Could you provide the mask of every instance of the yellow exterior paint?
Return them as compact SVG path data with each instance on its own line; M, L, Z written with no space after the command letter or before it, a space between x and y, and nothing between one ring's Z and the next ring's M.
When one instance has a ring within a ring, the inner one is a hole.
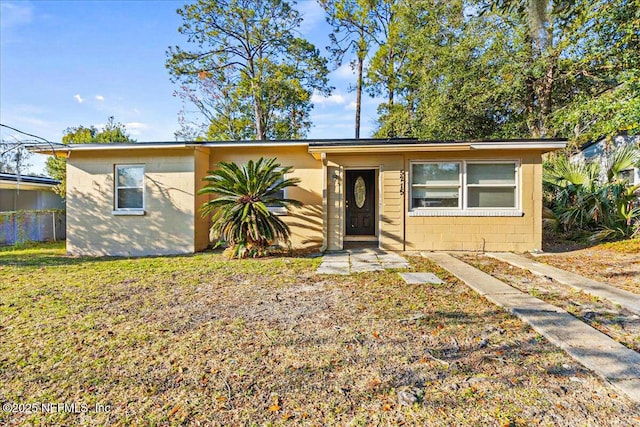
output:
M194 200L195 182L194 149L176 150L136 150L81 152L73 152L67 162L67 251L76 255L100 255L131 256L191 253L204 247L195 244L195 230L196 204ZM145 216L126 216L114 215L114 168L115 164L145 164Z
M308 247L321 248L323 242L322 223L322 204L323 190L322 163L309 154L306 146L295 146L267 147L231 147L211 148L210 163L210 169L214 169L216 163L223 161L241 164L251 160L257 160L261 157L267 158L276 157L283 168L292 165L294 169L286 178L299 178L300 182L297 187L289 187L285 197L303 202L303 208L292 208L289 214L280 217L290 227L292 234L291 243L293 247L299 248Z
M292 247L339 250L344 247L345 226L344 209L344 176L347 169L374 169L376 173L376 236L380 249L395 250L528 251L542 248L542 179L541 150L492 149L476 150L469 147L449 151L417 150L394 152L385 147L385 151L360 153L311 153L305 144L259 145L207 145L148 149L72 151L67 164L67 248L70 253L85 255L120 255L129 256L189 253L204 249L209 245L209 219L201 216L200 207L209 198L196 193L206 184L202 178L221 161L243 163L263 157L276 157L283 166L293 166L294 170L287 177L300 178L299 186L287 189L287 197L301 201L304 205L281 217L292 228ZM410 211L410 170L412 161L445 161L476 160L515 161L519 162L518 187L522 216L414 216ZM145 216L114 216L114 168L115 164L145 164Z
M414 217L406 215L406 243L405 250L490 251L512 251L521 252L542 249L542 205L541 156L540 152L507 151L470 151L461 153L413 153L405 159L405 170L409 172L411 161L481 160L492 161L518 161L520 165L518 190L523 216L516 217L493 216L449 217ZM409 192L409 175L407 175L407 190L405 194L405 205L410 207Z

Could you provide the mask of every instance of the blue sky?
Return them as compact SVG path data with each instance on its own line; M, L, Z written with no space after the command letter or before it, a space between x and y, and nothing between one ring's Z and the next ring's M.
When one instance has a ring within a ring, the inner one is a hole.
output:
M181 21L175 11L186 1L10 1L0 0L0 122L53 141L61 141L64 129L80 125L101 127L110 115L126 125L130 135L139 141L172 141L178 126L178 113L183 105L172 95L175 89L164 66L167 47L175 45L188 48L186 41L177 31ZM347 91L354 79L350 66L344 65L330 74L334 93L328 98L314 96L315 105L309 138L353 138L355 93ZM314 1L299 1L296 7L305 18L300 32L326 55L330 29L324 19L324 12ZM364 96L361 136L366 137L373 132L377 100ZM0 138L13 141L13 132L0 127ZM34 158L32 172L42 172L42 159Z

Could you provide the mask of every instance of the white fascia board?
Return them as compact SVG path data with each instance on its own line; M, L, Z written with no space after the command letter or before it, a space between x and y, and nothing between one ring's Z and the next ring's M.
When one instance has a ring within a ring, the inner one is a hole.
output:
M68 151L93 151L116 150L146 149L165 149L190 148L200 146L200 144L130 144L114 143L112 144L102 144L98 145L86 144L72 144L68 146Z
M484 149L488 150L497 149L525 150L529 149L550 150L561 149L566 147L567 143L566 141L550 141L546 142L540 141L527 141L517 142L510 141L506 142L483 142L471 143L471 149L480 150Z
M199 146L210 148L232 148L247 147L251 148L258 147L283 147L302 146L306 147L310 144L307 142L301 142L287 143L271 142L257 141L254 143L240 142L225 142L215 143L215 142L199 144Z
M15 181L10 181L0 180L0 189L15 189L26 190L49 191L53 191L54 185L50 184L37 183L33 183L20 181L19 183Z
M467 151L471 148L470 144L463 144L459 143L453 144L448 144L439 143L435 144L396 144L364 145L327 146L309 147L309 153L347 153L370 152L397 152L420 151Z

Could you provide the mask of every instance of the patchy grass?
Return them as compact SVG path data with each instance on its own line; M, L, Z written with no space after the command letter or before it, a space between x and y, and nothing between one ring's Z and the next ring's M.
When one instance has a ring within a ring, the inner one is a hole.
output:
M297 257L226 261L217 254L205 253L192 256L126 259L66 257L60 244L0 251L0 401L26 404L75 402L93 409L95 404L109 405L109 412L0 413L0 425L233 425L262 426L299 425L631 425L640 418L639 410L511 315L495 307L425 259L409 258L415 271L433 271L446 281L443 285L405 285L395 272L366 273L344 277L315 275L320 259Z
M640 294L640 239L629 239L621 241L606 243L582 249L540 256L535 256L536 261L541 262L579 274L589 278L609 284L634 293Z
M578 292L567 286L545 277L535 275L527 270L518 268L501 261L482 255L458 255L459 258L473 266L522 291L565 310L586 323L626 346L636 351L640 351L640 319L638 315L622 308L616 304L582 292Z

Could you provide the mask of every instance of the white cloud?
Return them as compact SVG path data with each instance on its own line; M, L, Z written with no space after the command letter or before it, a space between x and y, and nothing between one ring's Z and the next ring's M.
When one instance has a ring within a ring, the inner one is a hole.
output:
M297 8L303 18L303 21L300 28L301 32L306 34L317 27L317 25L325 20L325 12L323 8L315 1L306 1L300 2L297 6Z
M30 23L33 18L33 7L27 3L7 2L2 2L0 5L0 25L3 30L14 27Z
M100 95L96 95L95 98L95 100L99 101L103 101L105 100L104 96Z
M353 79L355 75L355 73L351 66L352 65L348 62L344 63L339 67L331 73L334 77L342 79Z
M79 95L81 94L75 94L73 98L80 104L85 100Z
M147 124L140 122L129 122L124 124L127 131L133 136L138 136L143 135L148 126Z
M345 106L346 111L347 110L350 110L355 111L357 105L355 101L353 101L351 102Z
M311 102L317 105L323 105L332 104L341 105L347 102L346 98L340 93L338 92L326 97L321 95L317 93L313 93L311 98Z

